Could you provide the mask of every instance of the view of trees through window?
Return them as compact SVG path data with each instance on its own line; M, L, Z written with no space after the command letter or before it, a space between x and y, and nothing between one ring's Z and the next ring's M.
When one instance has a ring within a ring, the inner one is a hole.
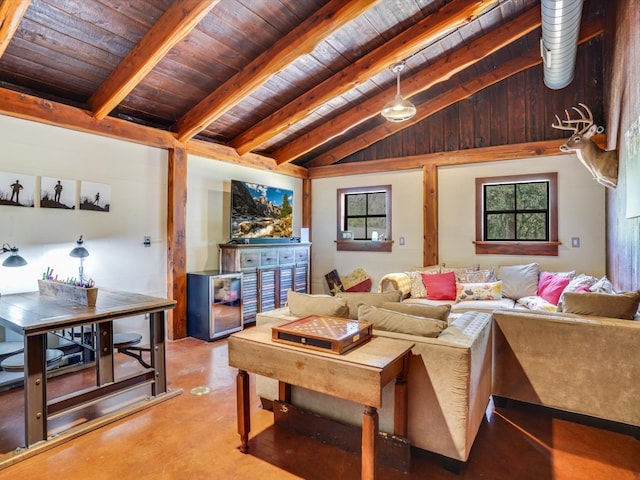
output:
M345 194L345 201L344 230L352 231L355 240L370 240L374 231L379 237L383 237L387 229L386 206L387 192L364 192L362 193Z
M549 241L549 181L544 181L496 184L484 184L484 241Z

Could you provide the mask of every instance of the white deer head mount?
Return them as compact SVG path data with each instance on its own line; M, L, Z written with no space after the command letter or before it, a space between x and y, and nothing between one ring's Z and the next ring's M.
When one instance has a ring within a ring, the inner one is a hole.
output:
M606 151L600 148L591 138L597 133L602 133L605 128L594 124L592 113L586 105L579 103L579 108L573 105L572 110L578 113L580 118L572 119L569 112L565 110L566 119L562 120L555 114L556 122L551 127L558 129L572 131L573 135L559 148L564 152L575 152L579 160L590 172L595 180L606 187L615 189L617 185L618 169L618 159L616 150Z

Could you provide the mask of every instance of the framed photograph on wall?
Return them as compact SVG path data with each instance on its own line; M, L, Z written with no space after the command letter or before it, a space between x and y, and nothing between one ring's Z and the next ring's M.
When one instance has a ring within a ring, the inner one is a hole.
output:
M36 176L7 172L0 172L0 205L23 207L34 207L35 203L35 192Z
M74 210L76 208L77 190L77 180L62 179L54 177L41 177L40 194L40 208L53 208Z
M110 202L111 192L110 185L85 181L82 180L80 190L80 210L88 210L105 212L109 212L110 208Z

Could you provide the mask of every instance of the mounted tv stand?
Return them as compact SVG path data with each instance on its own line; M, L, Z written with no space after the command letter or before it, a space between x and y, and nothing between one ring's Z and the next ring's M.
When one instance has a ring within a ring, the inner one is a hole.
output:
M280 239L277 243L262 243L246 244L228 243L219 245L220 251L220 270L224 272L242 272L242 288L243 324L255 322L257 313L271 310L285 306L287 299L287 291L292 290L302 293L308 293L310 281L310 243L302 243L296 240L292 243L284 243L290 239Z

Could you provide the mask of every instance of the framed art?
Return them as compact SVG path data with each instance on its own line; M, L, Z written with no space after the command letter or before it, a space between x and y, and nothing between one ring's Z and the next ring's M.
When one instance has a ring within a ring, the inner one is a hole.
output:
M92 182L82 181L81 183L80 196L80 210L89 210L105 212L109 212L110 208L110 200L111 192L110 185Z
M640 216L640 190L636 187L640 181L640 116L635 121L625 133L623 141L621 160L625 161L626 183L626 217L629 218Z
M35 194L36 176L7 172L0 172L0 205L23 207L35 207Z
M76 180L70 180L53 177L41 177L40 196L40 208L76 209L77 188L77 184Z

